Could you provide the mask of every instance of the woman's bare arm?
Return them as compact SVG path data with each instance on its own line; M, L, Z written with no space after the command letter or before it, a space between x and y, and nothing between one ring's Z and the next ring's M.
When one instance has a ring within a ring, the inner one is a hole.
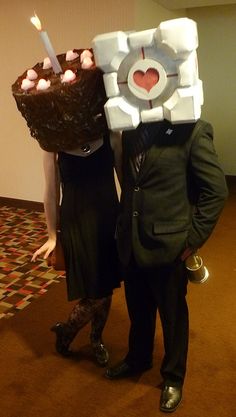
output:
M39 255L44 254L44 258L45 260L55 247L56 243L57 216L58 215L59 195L60 186L56 159L57 155L53 153L49 152L43 151L43 164L45 180L44 199L44 208L46 220L48 235L48 240L33 254L32 261L35 261Z

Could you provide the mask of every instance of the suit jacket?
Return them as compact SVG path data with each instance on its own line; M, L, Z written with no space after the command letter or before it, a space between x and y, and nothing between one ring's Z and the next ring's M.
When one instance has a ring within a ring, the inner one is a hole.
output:
M121 200L121 211L117 224L117 242L120 258L123 264L128 264L132 251L137 262L140 266L156 266L173 262L186 248L197 249L207 240L216 224L225 202L227 195L227 188L224 174L220 166L213 144L213 130L210 124L199 119L196 123L172 125L167 121L145 124L140 124L136 130L124 132L122 136L123 154L123 174ZM140 169L139 173L135 172L132 161L134 154L135 144L141 137L146 137L146 146L145 157Z

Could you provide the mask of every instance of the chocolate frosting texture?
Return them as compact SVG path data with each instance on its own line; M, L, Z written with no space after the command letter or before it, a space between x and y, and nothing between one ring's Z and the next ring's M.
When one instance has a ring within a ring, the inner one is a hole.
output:
M103 74L101 70L94 65L89 69L81 69L80 56L85 49L73 49L80 55L72 61L65 61L66 54L62 54L57 56L62 68L63 72L70 68L76 75L76 79L68 83L61 83L60 74L54 74L52 68L48 69L43 69L43 63L36 64L33 68L38 74L38 79L43 78L51 81L51 86L46 90L37 90L35 86L32 89L25 91L21 89L22 80L27 76L27 70L20 76L12 86L12 92L17 104L17 108L25 119L30 130L31 136L37 140L41 148L47 151L58 151L73 150L84 143L98 138L105 134L108 129L104 112L104 105L107 100L103 80Z

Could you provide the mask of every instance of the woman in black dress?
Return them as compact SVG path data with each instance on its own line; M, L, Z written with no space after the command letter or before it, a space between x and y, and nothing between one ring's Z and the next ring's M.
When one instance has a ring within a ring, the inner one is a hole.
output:
M62 189L62 197L60 209L60 220L61 238L65 259L68 300L78 300L66 322L58 322L50 329L56 333L56 350L65 357L70 354L69 346L79 330L91 321L91 329L90 340L97 362L104 367L108 361L108 353L103 343L102 334L108 315L111 303L113 289L120 286L120 270L115 241L115 227L119 204L114 175L114 166L119 167L119 159L120 139L119 134L113 133L102 138L86 144L72 152L60 152L56 154L44 151L45 192L44 199L44 204L48 233L48 241L34 253L32 260L36 260L39 255L44 254L45 260L56 246L56 220L58 187ZM57 176L57 166L60 170Z

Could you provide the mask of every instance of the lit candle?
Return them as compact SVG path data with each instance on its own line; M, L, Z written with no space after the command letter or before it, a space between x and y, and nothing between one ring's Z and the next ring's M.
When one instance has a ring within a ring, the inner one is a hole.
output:
M56 55L49 38L46 31L43 31L42 28L41 23L37 15L35 13L35 16L31 18L31 21L38 31L39 31L40 35L45 47L51 62L53 70L56 74L62 72L62 69Z

